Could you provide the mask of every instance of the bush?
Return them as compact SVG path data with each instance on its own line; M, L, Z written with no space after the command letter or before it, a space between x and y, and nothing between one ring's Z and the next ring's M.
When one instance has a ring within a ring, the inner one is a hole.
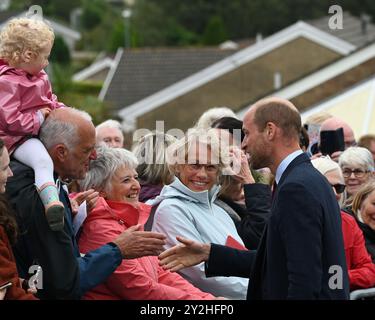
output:
M52 62L56 62L60 64L66 65L71 63L71 58L70 51L63 38L59 36L58 35L55 39L53 47L51 52L50 59Z

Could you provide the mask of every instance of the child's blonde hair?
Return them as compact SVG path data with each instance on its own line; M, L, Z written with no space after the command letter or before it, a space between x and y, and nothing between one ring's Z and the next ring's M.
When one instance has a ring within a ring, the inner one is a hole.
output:
M0 58L4 59L7 62L16 63L20 62L21 55L25 50L29 50L38 55L42 49L54 41L55 36L53 30L45 21L41 20L26 18L16 18L9 21L0 33Z

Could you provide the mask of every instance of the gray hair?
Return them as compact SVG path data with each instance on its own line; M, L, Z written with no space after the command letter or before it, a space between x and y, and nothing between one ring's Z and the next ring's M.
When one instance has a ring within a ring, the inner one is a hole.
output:
M122 127L119 121L111 119L110 119L103 122L96 126L96 132L97 134L99 130L103 128L109 128L118 129L121 133L122 131Z
M345 167L346 166L359 166L363 168L368 171L374 171L374 161L372 155L368 149L361 147L351 147L347 149L341 154L341 155L339 159L339 164L341 168Z
M100 146L97 150L97 156L95 160L91 160L90 165L90 169L86 175L85 179L79 181L82 191L93 189L100 192L100 191L111 192L111 181L117 170L123 167L135 170L138 164L137 159L133 153L123 148L111 148L104 146Z
M208 109L207 111L202 114L195 126L195 128L200 129L207 129L211 128L213 123L217 120L224 117L230 117L238 119L236 115L230 108L226 107L216 107L214 108Z
M141 181L148 184L158 185L163 184L163 185L170 184L173 180L173 176L169 170L166 161L166 153L168 147L177 141L175 137L171 135L160 132L153 132L142 137L133 147L133 152L137 158L139 163L137 170Z
M40 130L39 137L42 142L45 146L47 150L48 149L60 143L65 145L69 149L73 149L77 145L78 141L78 127L76 123L71 121L64 120L60 118L54 116L54 113L52 112L43 123ZM92 122L92 118L88 113L84 111L66 107L72 115L79 117L87 121Z

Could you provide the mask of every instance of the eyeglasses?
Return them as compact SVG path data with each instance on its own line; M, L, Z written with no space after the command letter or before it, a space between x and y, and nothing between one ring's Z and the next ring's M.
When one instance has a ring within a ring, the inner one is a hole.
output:
M356 178L362 178L370 171L366 171L359 169L353 169L355 170L349 169L343 169L342 173L343 173L344 178L349 178L352 174L353 173Z
M340 194L343 193L346 187L346 185L342 184L334 184L336 185L331 185L335 190L336 194Z

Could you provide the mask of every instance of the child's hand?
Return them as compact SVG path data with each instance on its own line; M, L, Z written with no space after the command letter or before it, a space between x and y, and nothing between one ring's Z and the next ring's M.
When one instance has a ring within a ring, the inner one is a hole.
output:
M47 117L48 117L51 111L51 109L49 108L43 108L39 110L42 114L45 120Z

